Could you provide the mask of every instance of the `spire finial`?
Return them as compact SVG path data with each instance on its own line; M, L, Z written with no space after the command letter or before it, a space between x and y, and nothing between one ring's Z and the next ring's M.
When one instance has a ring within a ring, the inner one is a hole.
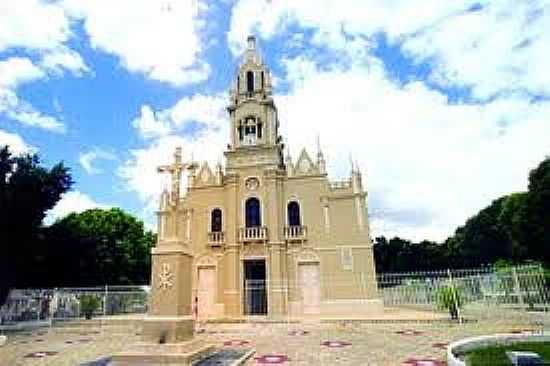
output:
M318 132L317 135L316 139L318 154L322 153L321 152L320 138L320 134Z
M355 170L354 167L354 163L352 153L350 150L349 155L349 159L351 167L351 171L353 174Z
M247 38L247 46L248 50L255 50L256 48L256 37L253 35L249 35Z

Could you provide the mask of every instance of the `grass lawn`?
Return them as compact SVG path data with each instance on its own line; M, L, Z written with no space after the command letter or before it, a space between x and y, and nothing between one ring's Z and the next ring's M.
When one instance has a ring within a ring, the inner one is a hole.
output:
M507 351L528 351L538 353L546 363L550 363L550 342L534 342L530 343L517 343L512 345L502 346L494 346L481 349L468 353L467 356L468 365L473 366L484 366L489 365L493 366L504 365L512 365L505 353Z

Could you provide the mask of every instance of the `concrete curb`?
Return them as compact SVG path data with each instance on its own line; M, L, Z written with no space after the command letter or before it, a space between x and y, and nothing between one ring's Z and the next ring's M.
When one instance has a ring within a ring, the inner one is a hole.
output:
M482 347L497 345L506 345L511 343L528 342L550 342L550 336L548 335L511 334L495 334L497 335L481 336L467 338L451 343L447 349L447 362L448 366L466 366L466 362L460 359L457 355L466 353Z

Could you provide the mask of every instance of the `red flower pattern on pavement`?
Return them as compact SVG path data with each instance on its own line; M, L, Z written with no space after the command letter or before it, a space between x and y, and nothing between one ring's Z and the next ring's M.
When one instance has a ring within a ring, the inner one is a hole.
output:
M255 359L257 363L262 364L281 364L286 362L290 360L287 355L270 354L266 354L268 355L264 355L253 358Z

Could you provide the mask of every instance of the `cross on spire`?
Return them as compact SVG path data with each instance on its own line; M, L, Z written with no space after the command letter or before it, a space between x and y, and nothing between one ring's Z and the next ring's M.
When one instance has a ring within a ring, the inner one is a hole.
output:
M179 201L180 195L181 178L182 172L186 167L190 165L182 162L182 147L176 147L174 154L174 162L170 165L164 165L157 168L158 173L170 173L171 177L171 187L172 185L171 194L171 203L175 205Z

